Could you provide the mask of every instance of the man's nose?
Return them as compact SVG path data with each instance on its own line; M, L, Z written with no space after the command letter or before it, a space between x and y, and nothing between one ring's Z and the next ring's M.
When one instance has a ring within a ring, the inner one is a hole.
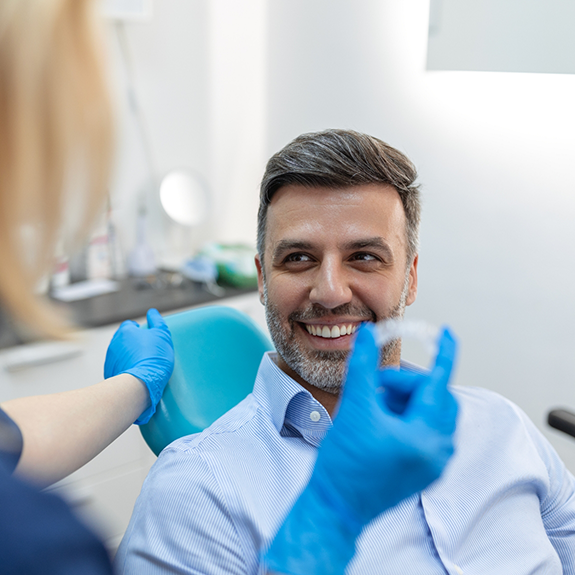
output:
M352 301L352 292L347 275L341 264L332 262L323 262L314 276L313 285L311 289L309 297L311 302L318 304L328 309L332 309Z

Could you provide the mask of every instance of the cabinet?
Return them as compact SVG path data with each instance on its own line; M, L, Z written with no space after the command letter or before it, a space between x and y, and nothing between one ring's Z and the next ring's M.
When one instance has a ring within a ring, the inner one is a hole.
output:
M49 488L69 501L72 506L94 529L103 539L111 553L115 553L130 519L133 507L147 473L156 458L142 438L137 426L133 426L84 467L58 483ZM61 392L91 385L101 380L105 355L108 344L119 324L114 324L78 332L77 340L73 344L77 349L77 355L42 365L28 367L16 372L8 372L5 368L23 348L11 348L0 350L0 402L19 397ZM255 291L247 294L220 300L219 304L233 307L248 314L266 331L264 310Z

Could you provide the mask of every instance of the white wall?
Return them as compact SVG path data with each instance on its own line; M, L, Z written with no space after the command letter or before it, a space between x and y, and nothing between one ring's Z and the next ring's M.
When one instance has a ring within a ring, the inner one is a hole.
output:
M553 73L575 73L575 39L573 32L575 21L575 4L568 0L470 0L430 0L430 35L428 49L427 68L434 70L460 70Z
M301 132L334 127L351 128L373 134L406 152L418 167L424 195L419 297L409 315L438 323L449 322L462 340L457 383L494 389L518 403L548 435L570 466L575 471L575 441L544 428L546 409L559 405L575 405L575 384L571 360L575 346L575 300L570 289L575 283L575 191L571 172L575 153L575 76L445 72L425 72L428 8L427 0L271 0L269 23L269 153L275 151Z

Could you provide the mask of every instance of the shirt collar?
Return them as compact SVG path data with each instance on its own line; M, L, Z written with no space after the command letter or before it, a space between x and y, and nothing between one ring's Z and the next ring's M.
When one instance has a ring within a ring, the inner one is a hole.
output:
M280 434L288 428L294 429L309 443L317 447L321 443L332 424L331 418L323 405L314 398L311 393L280 369L275 362L277 356L276 352L266 352L262 358L254 386L253 394L255 398L262 407L270 416L276 428Z

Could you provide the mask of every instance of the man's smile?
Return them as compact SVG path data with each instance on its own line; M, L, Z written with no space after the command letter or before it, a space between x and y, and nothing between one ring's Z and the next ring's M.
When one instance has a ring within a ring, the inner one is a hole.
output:
M308 333L316 337L329 338L333 339L352 334L357 330L359 323L348 322L334 325L318 324L309 324L305 323L303 324Z

